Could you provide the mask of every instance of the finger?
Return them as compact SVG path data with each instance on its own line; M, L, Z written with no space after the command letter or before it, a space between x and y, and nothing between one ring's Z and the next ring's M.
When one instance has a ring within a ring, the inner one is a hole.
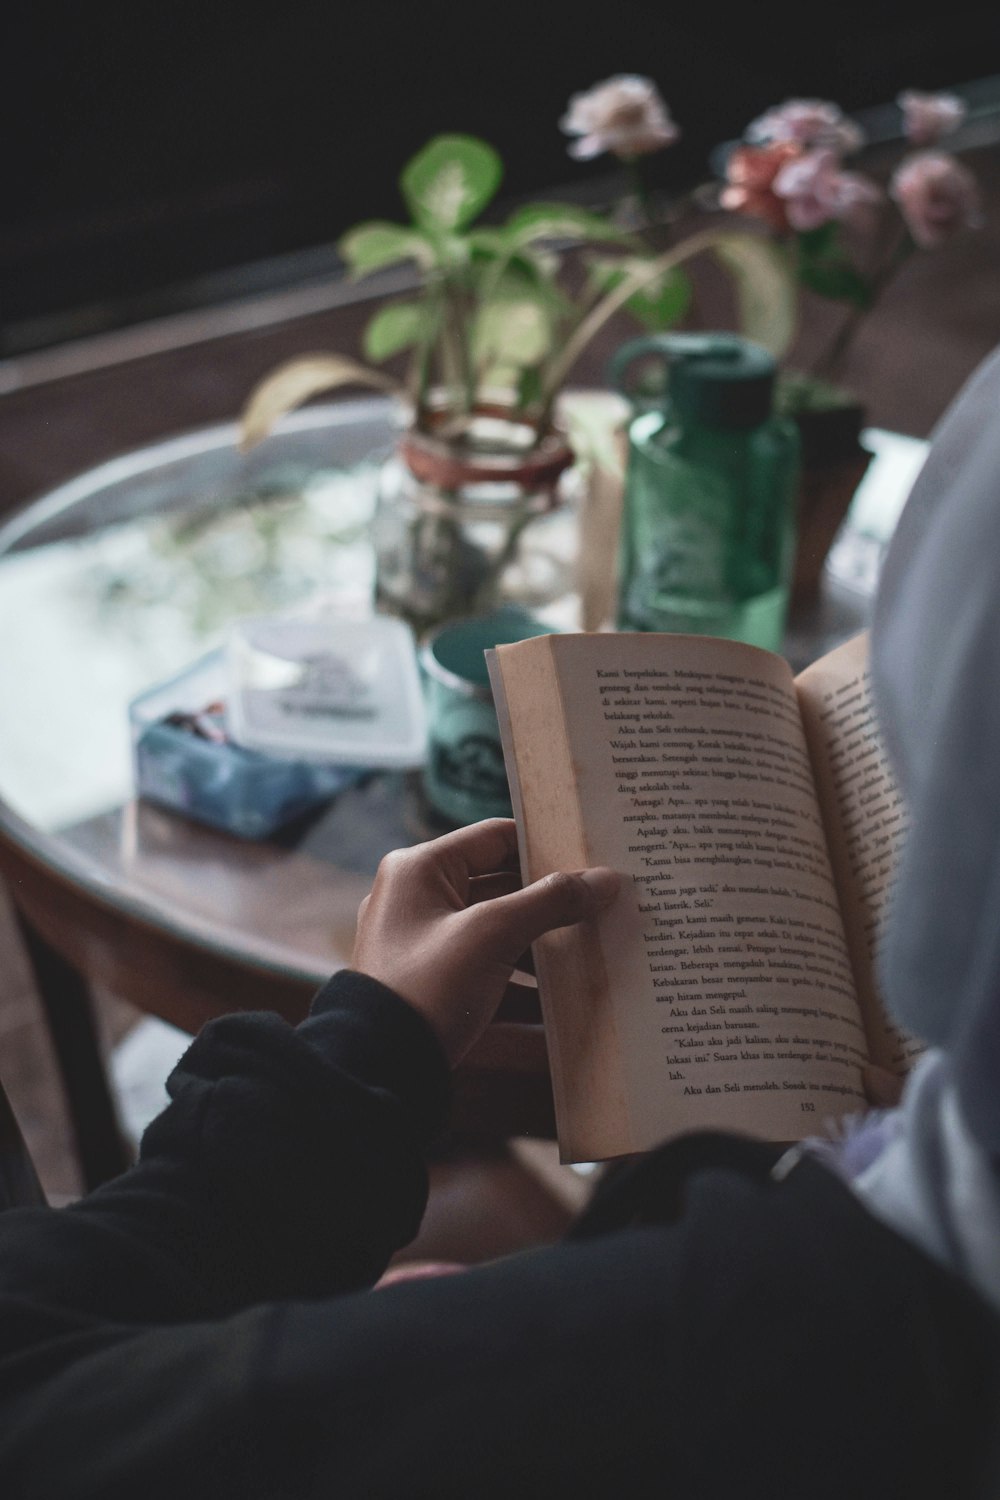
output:
M519 870L519 865L516 826L512 819L493 818L462 827L419 846L417 852L421 857L460 861L469 876L485 875L507 870Z
M522 884L520 875L512 871L474 877L468 881L468 904L473 904L510 894L520 889Z
M490 933L483 937L516 959L543 933L578 922L609 905L620 889L621 878L618 872L606 867L596 867L580 872L556 872L513 893L472 909L469 914L482 913L477 918Z
M888 1069L874 1064L866 1064L863 1069L863 1083L868 1102L876 1108L894 1108L899 1104L903 1089L903 1080Z

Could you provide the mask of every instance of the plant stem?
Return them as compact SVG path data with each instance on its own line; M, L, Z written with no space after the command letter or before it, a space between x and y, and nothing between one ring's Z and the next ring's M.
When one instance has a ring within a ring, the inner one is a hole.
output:
M427 405L427 398L431 383L431 370L433 350L441 333L443 310L440 288L428 286L427 294L432 321L426 333L415 349L411 374L414 409L414 424L417 430L424 430L424 422Z
M550 367L542 387L543 417L547 421L552 403L568 372L583 349L613 314L621 309L638 290L667 271L703 252L734 238L734 231L705 230L651 260L623 280L582 318L565 344L561 354Z
M640 232L647 231L652 227L653 219L650 196L644 174L640 164L640 158L635 156L621 158L632 193L641 212Z
M882 263L876 270L868 284L869 297L864 306L855 303L825 352L816 362L811 372L816 378L832 380L857 332L863 318L870 312L901 265L914 247L914 242L904 226L892 243Z
M443 275L441 282L441 307L442 311L440 344L443 382L448 391L449 405L452 411L468 410L471 405L469 397L470 387L470 372L460 306L456 289L450 277Z

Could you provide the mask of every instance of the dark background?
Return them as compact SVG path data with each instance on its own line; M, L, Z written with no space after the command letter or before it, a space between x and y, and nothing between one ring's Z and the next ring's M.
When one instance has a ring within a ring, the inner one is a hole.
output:
M5 92L8 115L0 224L0 353L14 353L207 301L334 270L333 240L362 217L400 215L395 183L402 163L432 134L455 130L481 135L498 147L506 163L505 200L563 190L602 195L612 162L573 163L557 124L570 95L618 71L641 72L655 79L685 133L679 145L649 160L654 180L666 189L688 187L709 175L709 153L762 110L792 95L834 99L851 112L886 103L905 86L939 89L1000 73L1000 8L994 4L842 3L721 5L710 0L615 0L611 5L514 0L490 7L442 0L293 3L278 8L179 0L168 3L15 4Z
M400 212L393 182L402 164L433 132L478 132L498 145L507 163L506 198L585 190L601 200L611 162L571 163L557 123L570 94L621 70L652 75L684 128L683 141L649 162L663 187L683 189L704 178L712 146L788 95L828 97L857 112L889 103L902 87L960 87L981 111L995 113L1000 95L1000 8L954 0L933 4L746 4L738 12L713 0L617 0L603 6L547 0L487 7L357 0L289 5L266 13L204 1L11 5L0 10L10 36L0 97L0 354L71 342L35 357L0 359L0 516L92 466L173 434L235 418L257 380L282 361L310 349L355 351L371 305L348 303L223 334L208 316L158 350L154 329L134 328L113 355L78 336L265 288L326 279L337 266L330 242L362 216ZM860 334L844 379L864 399L871 424L924 437L979 360L1000 341L1000 156L995 126L961 143L984 193L985 225L937 252L912 257ZM13 925L0 895L0 969L9 981L0 1014L4 1077L50 1192L72 1196L80 1187L33 988ZM424 1253L477 1261L556 1235L564 1223L512 1178L510 1161L500 1158L447 1179L442 1199L453 1225L479 1231L475 1247L456 1239L427 1245ZM591 345L573 376L579 385L602 383L609 340ZM829 332L831 308L809 307L810 336ZM136 1018L115 1008L106 1030L116 1037Z

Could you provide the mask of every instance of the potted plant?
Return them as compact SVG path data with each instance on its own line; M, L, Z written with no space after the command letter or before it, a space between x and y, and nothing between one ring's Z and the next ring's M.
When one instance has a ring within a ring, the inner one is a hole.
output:
M405 167L399 180L410 223L366 222L345 233L338 247L351 275L359 278L403 261L416 269L414 294L378 307L363 333L367 364L333 353L295 359L267 376L252 393L242 414L245 446L261 440L283 413L320 392L352 384L370 385L398 396L403 417L395 456L384 468L374 527L377 606L402 615L420 632L452 616L488 609L502 596L524 532L560 502L560 479L574 459L571 443L556 419L557 401L576 357L613 314L624 308L646 328L667 328L684 316L691 291L682 264L698 254L715 253L732 273L749 322L766 340L789 321L793 297L787 264L773 245L727 228L713 228L657 255L610 218L563 203L535 203L519 207L500 225L481 220L499 188L503 166L493 147L471 136L451 135L434 138ZM383 361L407 353L408 375L399 383L377 368Z
M764 343L782 363L777 390L777 408L799 426L802 459L798 503L799 536L792 594L803 600L816 594L826 553L871 459L859 438L866 420L864 403L844 382L844 369L853 341L872 309L912 254L937 248L981 221L978 190L972 174L954 155L941 150L939 142L963 122L966 106L957 96L906 91L899 96L903 145L884 188L846 165L865 143L863 132L834 102L794 98L754 119L738 144L721 148L724 182L695 189L692 202L756 219L783 260L789 280L803 295L784 305L784 319L771 319L765 328L748 324L741 307L741 332ZM607 152L622 162L626 187L615 217L635 227L647 242L662 243L683 215L685 200L668 204L650 193L644 174L645 158L676 140L679 130L652 80L624 74L573 97L560 126L572 137L570 156L589 158ZM799 317L799 304L809 296L840 304L845 311L831 340L809 369L788 366Z
M971 173L955 156L939 149L938 140L961 123L966 109L957 96L907 91L898 97L906 146L884 189L869 177L848 169L845 161L865 143L861 131L833 102L792 99L750 123L742 142L729 151L718 201L723 209L763 220L798 286L811 295L842 304L845 310L836 333L810 369L783 369L778 388L779 408L797 422L803 444L799 501L799 542L793 591L801 600L816 594L824 558L871 458L859 441L865 418L864 402L842 383L846 357L863 322L911 254L943 246L963 229L981 224L978 189Z

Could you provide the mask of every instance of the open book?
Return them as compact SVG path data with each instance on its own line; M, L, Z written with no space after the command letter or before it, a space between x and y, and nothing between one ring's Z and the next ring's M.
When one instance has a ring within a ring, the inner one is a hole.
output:
M795 677L782 657L729 640L677 635L608 633L540 636L488 654L526 878L608 863L630 877L617 901L593 923L549 933L534 947L563 1161L593 1160L646 1149L672 1134L699 1128L735 1128L776 1141L820 1132L824 1120L865 1106L860 1067L869 1060L903 1073L917 1048L888 1023L877 996L873 959L906 817L877 736L867 674L867 636L857 637Z

